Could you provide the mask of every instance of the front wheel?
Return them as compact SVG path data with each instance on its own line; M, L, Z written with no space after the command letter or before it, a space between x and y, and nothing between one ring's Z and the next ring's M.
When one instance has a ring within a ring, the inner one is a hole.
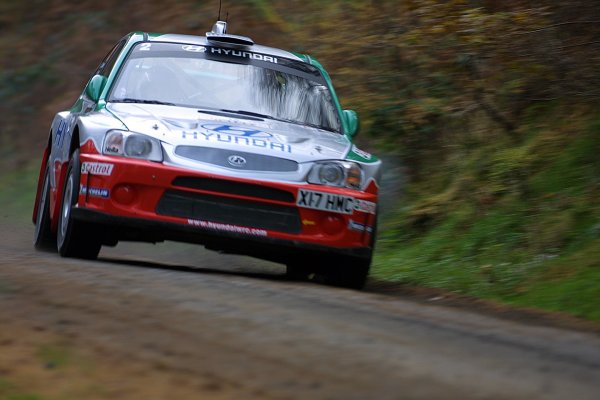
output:
M291 280L298 281L305 281L309 280L314 271L309 267L309 263L302 259L286 263L286 277Z
M354 289L362 289L365 285L369 274L371 262L371 257L366 258L350 257L340 257L335 259L333 263L324 268L322 272L325 284Z
M58 224L57 239L57 245L60 255L64 257L74 257L88 259L96 259L101 247L101 242L92 225L73 219L72 214L72 209L77 203L79 194L80 178L80 169L79 150L75 150L72 155L68 166L66 182L63 188L61 206Z
M286 277L292 280L301 281L306 281L308 280L328 285L356 289L362 289L366 283L370 269L371 260L371 256L362 258L349 256L319 256L315 255L304 258L302 257L286 262Z

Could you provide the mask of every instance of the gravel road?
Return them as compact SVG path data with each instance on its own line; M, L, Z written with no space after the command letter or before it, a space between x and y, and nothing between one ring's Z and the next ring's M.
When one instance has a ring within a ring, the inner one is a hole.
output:
M225 256L184 245L130 245L102 252L98 261L92 262L61 258L54 254L35 252L31 245L32 226L0 226L0 379L22 385L49 398L198 399L596 399L600 397L600 336L596 332L537 325L441 304L428 304L403 295L389 296L368 289L362 292L284 280L280 266L241 257ZM69 362L48 361L43 350L51 346L67 349Z

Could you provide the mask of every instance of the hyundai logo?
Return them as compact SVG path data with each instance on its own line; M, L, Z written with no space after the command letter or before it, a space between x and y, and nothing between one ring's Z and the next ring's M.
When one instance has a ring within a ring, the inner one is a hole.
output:
M246 160L244 157L237 155L232 155L228 157L228 161L231 165L236 167L240 167L246 164Z
M183 50L191 52L205 52L206 50L207 49L203 46L191 45L183 45L182 48Z
M273 135L267 132L251 128L240 127L228 125L218 124L205 124L201 126L207 130L215 132L219 134L224 134L236 136L240 136L254 138L260 138L264 139L273 137Z

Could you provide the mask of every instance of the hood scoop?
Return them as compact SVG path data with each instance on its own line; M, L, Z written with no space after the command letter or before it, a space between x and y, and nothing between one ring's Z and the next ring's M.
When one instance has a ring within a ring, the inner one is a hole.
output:
M164 122L176 128L183 129L197 129L199 124L195 121L178 120L168 119L163 119L163 123Z

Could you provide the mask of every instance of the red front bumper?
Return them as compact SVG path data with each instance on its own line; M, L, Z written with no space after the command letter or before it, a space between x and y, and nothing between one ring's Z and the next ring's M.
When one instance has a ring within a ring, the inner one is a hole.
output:
M275 244L283 244L353 251L361 249L370 251L376 216L373 210L355 210L348 214L298 207L296 203L300 189L351 197L369 204L377 202L377 194L317 185L272 182L221 176L142 160L83 153L81 157L82 170L78 210L74 215L108 225L118 223L126 231L127 221L141 230L150 229L152 221L165 233L164 239L177 239L165 231L171 230L187 233L184 240L193 242L194 231L200 237L246 238L253 241Z

